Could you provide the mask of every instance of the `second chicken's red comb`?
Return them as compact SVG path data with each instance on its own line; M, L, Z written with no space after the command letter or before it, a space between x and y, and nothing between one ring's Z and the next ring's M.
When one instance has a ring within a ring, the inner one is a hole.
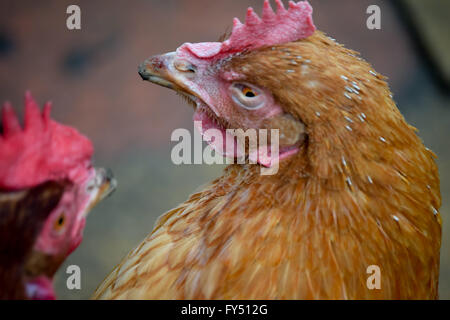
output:
M24 126L22 128L17 117L10 104L6 103L2 109L2 120L3 132L0 132L0 190L15 190L35 186L49 180L74 180L87 174L93 152L92 142L73 128L61 124L51 119L50 114L51 105L47 102L42 113L29 92L27 92L25 98Z
M195 44L187 43L178 49L186 49L199 58L207 59L210 58L221 57L240 52L244 50L253 50L261 47L275 45L303 39L313 34L316 29L313 22L312 15L313 9L307 1L301 1L297 3L290 1L288 10L285 8L281 0L275 0L277 7L277 12L275 13L270 5L269 0L265 0L261 19L254 11L252 7L248 8L245 24L241 23L238 18L234 18L232 32L230 38L221 43L219 42L199 43Z

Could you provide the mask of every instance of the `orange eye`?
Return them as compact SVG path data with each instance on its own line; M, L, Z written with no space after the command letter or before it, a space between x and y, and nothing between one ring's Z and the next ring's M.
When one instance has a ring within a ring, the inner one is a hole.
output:
M234 82L230 87L230 94L233 101L237 106L244 108L248 110L255 110L260 108L265 105L266 97L264 91L250 84L243 83L239 82Z
M62 214L54 221L54 225L53 226L54 230L59 231L64 227L66 220L65 215L64 213L60 213Z
M243 87L242 90L242 92L245 96L250 98L258 96L256 95L258 94L251 89L252 88L247 87Z

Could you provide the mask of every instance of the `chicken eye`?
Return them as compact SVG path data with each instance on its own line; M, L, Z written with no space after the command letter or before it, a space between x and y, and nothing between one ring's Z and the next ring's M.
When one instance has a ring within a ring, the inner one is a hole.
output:
M233 100L237 105L246 109L253 110L261 108L264 104L264 97L259 89L252 85L245 83L233 83L230 88L231 94Z
M60 231L65 225L66 221L65 212L61 213L59 217L54 221L53 229L56 231Z
M245 86L242 90L242 93L247 97L251 98L257 96L257 92L256 94L251 88Z

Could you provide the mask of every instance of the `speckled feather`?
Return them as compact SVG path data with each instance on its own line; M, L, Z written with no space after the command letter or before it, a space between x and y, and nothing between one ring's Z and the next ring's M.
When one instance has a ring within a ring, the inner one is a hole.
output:
M232 165L226 168L223 176L159 219L152 233L117 266L99 287L93 297L99 299L436 299L438 294L439 258L441 230L439 179L433 153L426 148L396 107L384 78L373 70L356 52L346 49L317 30L311 37L298 41L257 50L234 57L222 66L247 76L247 81L270 90L285 111L306 124L307 139L299 153L281 162L279 172L273 176L261 176L257 165ZM369 290L366 285L368 265L378 265L381 270L381 290Z

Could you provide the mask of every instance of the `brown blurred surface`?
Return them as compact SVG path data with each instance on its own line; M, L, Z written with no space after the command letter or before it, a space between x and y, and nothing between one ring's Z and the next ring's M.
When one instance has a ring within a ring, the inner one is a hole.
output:
M247 6L253 6L257 12L261 12L262 0L233 1L191 0L177 1L147 0L112 1L100 0L59 1L1 0L0 8L0 100L11 100L16 108L22 107L23 93L28 88L40 103L50 99L54 102L53 114L56 119L74 126L91 138L96 146L96 165L112 167L119 182L118 191L89 215L83 244L64 265L77 264L82 268L82 290L69 291L65 285L65 266L57 276L57 289L59 296L66 299L88 298L96 287L117 262L150 231L156 218L165 211L182 201L200 185L219 175L222 167L204 165L174 166L170 159L170 135L175 128L186 128L192 131L192 110L172 92L140 80L137 74L137 65L148 56L173 50L184 42L215 41L230 25L234 16L244 19ZM388 1L350 0L311 0L316 26L350 48L360 51L379 73L387 75L399 107L409 122L418 127L425 144L439 156L443 204L441 211L444 222L443 243L441 253L441 298L450 299L450 228L448 223L450 208L447 200L450 195L450 154L448 138L450 134L450 107L447 99L435 89L426 69L415 52L403 27ZM79 4L82 12L82 30L71 31L66 28L66 9L69 4ZM371 4L378 4L382 11L382 30L371 31L366 28L366 8Z

